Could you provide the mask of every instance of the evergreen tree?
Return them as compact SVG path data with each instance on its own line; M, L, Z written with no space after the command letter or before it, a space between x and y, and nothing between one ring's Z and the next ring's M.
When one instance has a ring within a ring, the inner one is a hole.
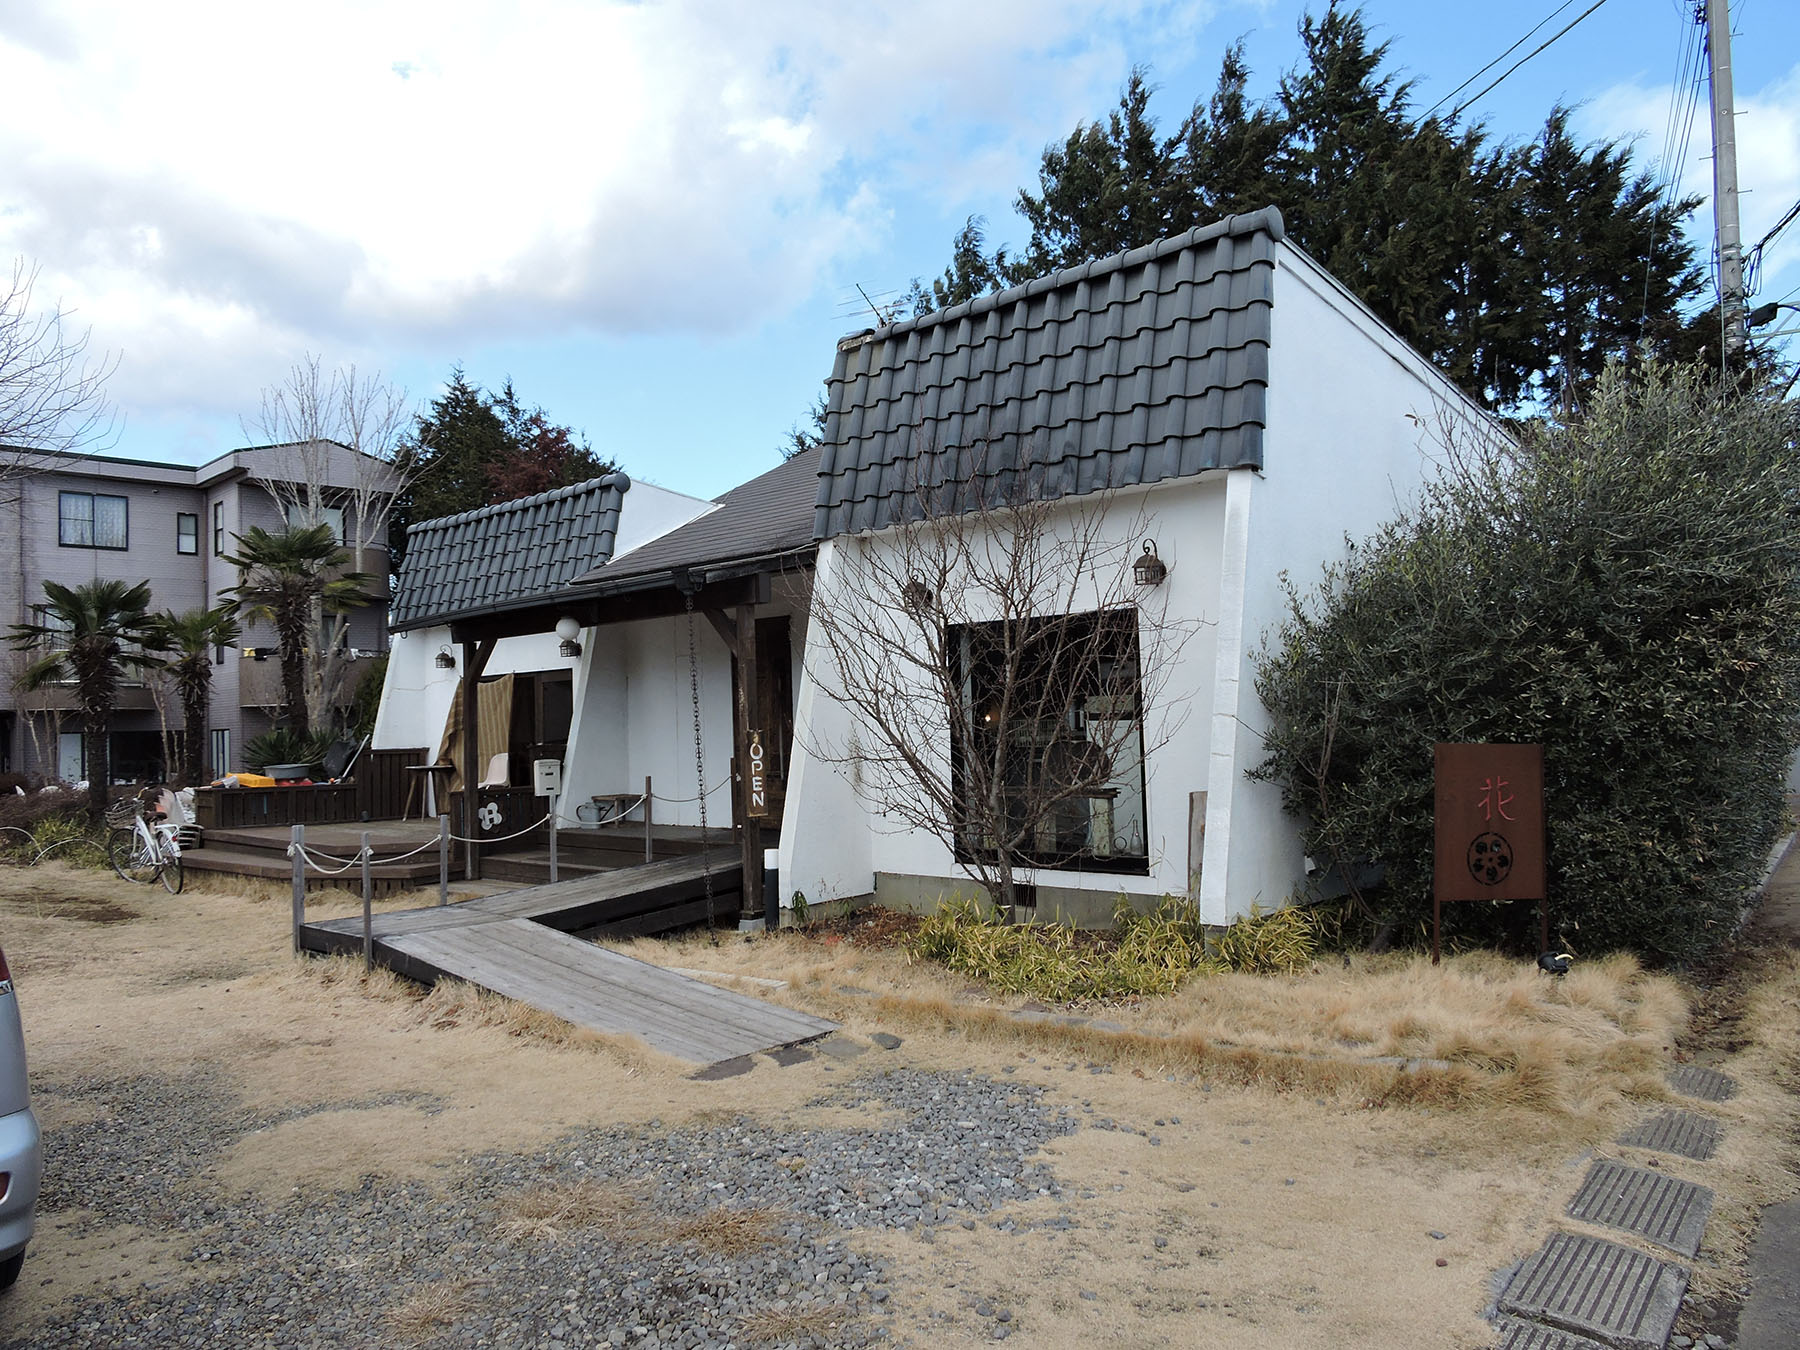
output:
M1036 193L1022 189L1016 203L1032 234L1021 256L986 250L984 222L972 217L954 241L951 266L928 290L916 280L910 298L919 313L1269 204L1281 208L1289 236L1472 395L1498 409L1571 400L1616 356L1677 357L1704 347L1704 336L1679 314L1701 282L1680 228L1698 200L1665 198L1646 174L1633 174L1628 149L1613 141L1581 146L1568 135L1566 109L1553 109L1542 135L1528 145L1491 144L1483 128L1413 114L1409 84L1388 71L1389 43L1372 43L1360 12L1332 3L1300 22L1303 56L1263 105L1248 98L1249 68L1240 42L1226 52L1216 89L1165 139L1148 107L1152 89L1143 70L1134 70L1114 112L1044 150Z

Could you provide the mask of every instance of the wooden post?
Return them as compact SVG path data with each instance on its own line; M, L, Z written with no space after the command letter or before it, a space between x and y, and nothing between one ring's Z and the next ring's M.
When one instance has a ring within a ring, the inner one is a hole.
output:
M740 913L752 912L763 892L763 845L760 819L750 816L749 732L756 727L759 710L755 606L746 604L737 606L738 706L736 756L740 789L734 796L737 823L741 826L740 842L742 871Z
M644 860L647 864L653 860L652 833L652 778L647 774L644 785Z
M372 883L370 857L370 837L367 831L361 833L361 845L359 854L361 865L363 935L363 945L365 976L372 972Z
M438 817L439 829L439 847L438 851L440 872L438 906L445 906L448 902L448 875L450 843L449 816L441 813Z
M303 851L304 828L302 824L296 823L292 826L290 848L292 859L292 911L293 947L296 955L302 950L301 931L304 922L305 864Z
M479 845L475 842L478 837L479 783L484 767L478 763L479 731L479 681L494 648L493 639L481 643L466 638L462 641L463 689L463 823L465 831L465 880L477 880L481 875Z
M559 880L558 867L558 831L557 827L558 795L552 792L549 796L549 836L548 840L549 860L549 880L552 885L557 884Z

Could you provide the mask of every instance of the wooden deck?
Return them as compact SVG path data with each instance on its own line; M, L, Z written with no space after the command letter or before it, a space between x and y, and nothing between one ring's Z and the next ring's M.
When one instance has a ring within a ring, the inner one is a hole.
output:
M667 927L670 915L693 911L693 922L705 918L705 868L714 868L716 913L736 913L738 880L734 855L716 851L706 856L683 856L450 904L376 915L371 923L375 958L396 972L427 983L444 976L466 980L598 1032L638 1036L654 1049L701 1065L816 1038L835 1030L836 1024L729 991L603 949L570 934L625 933ZM301 934L302 949L325 953L360 952L363 928L359 917L304 924Z

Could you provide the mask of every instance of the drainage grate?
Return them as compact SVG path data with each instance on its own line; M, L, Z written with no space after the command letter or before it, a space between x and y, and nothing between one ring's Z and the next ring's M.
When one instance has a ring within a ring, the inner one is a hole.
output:
M1713 1190L1655 1172L1612 1161L1596 1162L1567 1211L1571 1218L1626 1231L1689 1257L1696 1256L1714 1198Z
M1538 1251L1524 1261L1498 1301L1499 1311L1598 1339L1618 1350L1662 1350L1672 1330L1689 1277L1688 1270L1611 1242L1568 1234L1556 1234Z
M1712 1118L1684 1110L1668 1110L1641 1122L1619 1137L1618 1143L1631 1147L1677 1154L1694 1160L1705 1160L1713 1157L1722 1134L1722 1126Z
M1551 1328L1509 1319L1502 1319L1498 1327L1499 1337L1492 1350L1607 1350L1600 1343Z
M1735 1082L1728 1076L1716 1070L1690 1064L1678 1066L1670 1072L1667 1080L1671 1088L1683 1095L1709 1101L1723 1101L1734 1095L1736 1088Z

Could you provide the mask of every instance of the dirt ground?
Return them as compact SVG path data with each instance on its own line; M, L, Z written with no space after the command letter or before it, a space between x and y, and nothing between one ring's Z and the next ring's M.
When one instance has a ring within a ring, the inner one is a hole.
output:
M52 1135L88 1109L64 1086L95 1075L213 1071L249 1107L311 1109L241 1140L207 1161L200 1190L278 1198L357 1185L369 1174L436 1185L476 1155L540 1149L574 1127L621 1123L666 1128L739 1116L764 1135L826 1122L811 1102L848 1073L891 1067L1001 1075L1046 1086L1056 1102L1143 1133L1084 1128L1043 1148L1080 1222L998 1238L988 1224L919 1234L856 1230L849 1243L892 1260L898 1329L926 1344L991 1340L986 1324L956 1315L978 1294L1018 1308L1017 1343L1061 1348L1229 1343L1239 1347L1486 1347L1495 1276L1541 1243L1605 1142L1662 1099L1666 1067L1695 1054L1734 1073L1744 1090L1721 1107L1728 1142L1704 1178L1721 1193L1694 1287L1722 1300L1737 1286L1756 1207L1795 1192L1793 1122L1800 1021L1800 959L1766 943L1745 975L1696 988L1619 963L1588 963L1564 983L1479 956L1430 967L1408 959L1323 965L1308 977L1206 981L1157 1004L1082 1012L1126 1029L1014 1020L1022 1000L992 1000L883 946L858 946L855 919L819 935L628 944L630 953L685 969L710 969L732 987L836 1018L859 1043L884 1030L903 1043L838 1064L823 1055L787 1068L760 1056L749 1073L708 1083L638 1045L568 1034L549 1019L451 989L429 997L384 975L365 986L358 965L292 957L285 895L211 885L176 897L52 863L0 872L0 936L18 986L42 1124ZM31 1344L31 1330L82 1294L186 1277L184 1238L146 1225L97 1226L59 1201L53 1175L24 1277L0 1305L0 1338Z

